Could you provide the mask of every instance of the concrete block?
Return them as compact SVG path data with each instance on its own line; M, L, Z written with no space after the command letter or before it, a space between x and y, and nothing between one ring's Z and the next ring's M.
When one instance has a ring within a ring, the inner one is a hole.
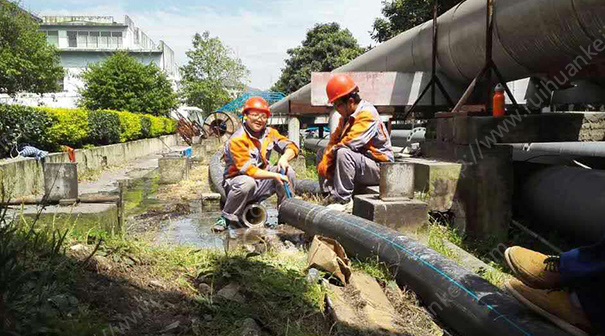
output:
M414 166L412 163L400 162L389 163L380 163L380 180L379 184L380 198L383 200L387 200L399 198L407 198L412 199L414 196Z
M289 140L293 141L296 145L300 147L300 121L298 118L292 117L294 118L289 118L288 123L288 136Z
M353 214L355 215L386 226L392 229L400 231L414 231L421 226L425 224L428 218L428 205L422 201L416 200L404 199L388 201L383 201L376 195L359 195L354 198Z
M220 194L216 193L203 193L201 197L202 207L202 212L214 212L221 211L221 203L220 205L221 198Z
M116 233L122 231L118 216L118 206L115 204L107 204L103 203L95 204L90 203L88 204L79 203L78 205L70 207L58 206L47 206L40 214L37 223L41 227L48 226L59 230L72 229L78 233L85 233L90 230L100 230L112 233ZM40 211L39 206L25 206L22 215L28 223L32 223Z
M196 144L192 145L192 157L196 159L199 163L204 164L209 164L211 158L213 154L214 153L211 153L207 152L206 148L207 148L205 145L201 144Z
M179 158L169 157L159 158L159 170L160 184L174 184L179 182L183 180L189 179L190 159L186 157Z
M457 190L463 164L423 159L406 159L403 161L414 165L414 188L417 199L427 202L428 206L431 211L446 211L451 210Z
M53 201L58 201L62 199L78 199L78 182L77 163L45 163L44 168L45 194L48 200Z
M224 144L222 143L221 138L211 137L209 137L211 138L203 139L201 143L205 146L206 146L206 151L213 154L218 150L223 147Z

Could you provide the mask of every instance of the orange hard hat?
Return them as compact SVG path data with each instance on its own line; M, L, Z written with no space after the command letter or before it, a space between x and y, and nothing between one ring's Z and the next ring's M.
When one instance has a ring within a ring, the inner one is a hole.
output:
M252 97L247 100L244 105L243 112L241 113L245 114L248 110L252 110L252 109L264 112L269 118L271 116L271 112L269 106L269 105L266 100L261 97L256 96L258 97Z
M330 79L327 84L326 88L326 92L330 103L334 103L338 99L347 95L353 92L358 88L353 79L349 76L345 74L337 74Z

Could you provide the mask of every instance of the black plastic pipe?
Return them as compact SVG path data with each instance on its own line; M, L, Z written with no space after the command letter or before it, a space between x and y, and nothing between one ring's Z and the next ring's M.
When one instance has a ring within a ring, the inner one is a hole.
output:
M209 174L211 185L216 192L220 193L223 198L225 198L225 192L223 186L223 175L225 167L222 159L223 151L222 149L214 154L210 161L209 170ZM322 194L318 181L303 179L297 179L295 185L295 192L298 194Z
M605 234L605 171L572 167L558 166L543 169L531 175L524 183L521 190L523 210L528 212L535 220L562 233L589 243L598 242Z
M568 335L566 333L541 319L522 306L514 299L480 277L468 271L429 248L392 230L367 220L296 199L290 199L283 203L279 210L280 222L287 223L313 235L318 234L338 240L350 255L364 258L377 257L390 266L400 286L406 286L418 294L430 312L435 313L443 322L461 335L470 336L500 335L505 336L519 335L550 336Z

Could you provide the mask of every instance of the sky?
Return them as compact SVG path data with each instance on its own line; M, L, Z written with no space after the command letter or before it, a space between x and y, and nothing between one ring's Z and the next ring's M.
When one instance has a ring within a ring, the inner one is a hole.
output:
M38 16L51 15L74 15L113 16L115 21L123 21L123 15L127 15L154 41L164 40L175 52L178 65L187 64L185 52L190 48L193 35L197 32L210 31L211 36L217 36L234 51L251 72L248 85L255 88L268 89L279 77L287 55L286 50L300 45L307 32L316 23L338 22L343 28L349 29L362 47L374 44L370 37L372 23L376 17L380 16L381 0L343 0L339 1L327 0L237 0L207 1L178 0L171 4L167 1L147 0L81 1L71 0L20 0L20 5Z

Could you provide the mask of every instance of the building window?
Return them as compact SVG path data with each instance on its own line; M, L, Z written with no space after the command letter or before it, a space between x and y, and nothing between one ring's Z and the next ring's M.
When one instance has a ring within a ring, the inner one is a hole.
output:
M47 44L52 45L58 47L58 31L44 31L45 34L47 39Z
M82 48L86 48L87 46L88 32L86 31L78 31L77 38L77 47Z
M68 42L68 46L71 48L74 48L78 46L77 39L77 32L75 31L67 31Z
M99 48L108 48L109 46L109 44L110 32L100 32L99 44Z
M98 42L100 33L98 32L89 32L88 41L87 45L88 45L89 48L98 48L99 46Z
M118 48L122 46L122 33L120 32L113 32L111 33L110 46L112 48Z

